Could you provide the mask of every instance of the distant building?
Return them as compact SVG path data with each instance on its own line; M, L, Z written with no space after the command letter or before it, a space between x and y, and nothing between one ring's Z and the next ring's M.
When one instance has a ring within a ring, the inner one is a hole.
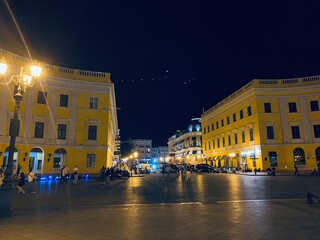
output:
M137 153L137 155L136 159L137 159L139 163L149 163L151 162L152 154L152 140L150 139L130 139L122 141L121 145L125 148L126 148L125 153L129 156L122 156L125 158L130 158L131 155L135 153Z
M200 118L193 118L187 127L187 129L181 131L177 130L176 134L172 136L168 139L168 143L169 161L171 162L189 164L194 165L200 163L204 161L204 157L202 153L202 138L201 125Z
M102 166L112 166L114 158L118 128L114 84L110 81L110 73L95 72L61 67L42 63L43 73L33 87L27 88L24 94L19 111L20 128L16 139L15 150L13 158L13 164L14 172L19 163L26 172L31 167L36 174L42 175L51 174L59 174L63 165L68 165L70 169L77 163L80 173L97 173ZM10 139L9 133L10 123L13 117L14 107L14 101L12 97L14 92L14 84L12 80L9 85L0 85L0 150L1 164L7 165ZM0 60L3 56L11 69L8 75L0 79L2 84L8 77L19 74L21 67L25 67L30 64L31 60L7 51L0 49Z
M161 146L157 147L153 147L152 150L152 160L153 162L157 162L158 163L167 161L167 162L169 161L168 148L167 146Z
M319 109L320 89L320 76L289 79L269 80L253 80L205 112L201 116L203 143L203 150L207 161L214 165L224 167L236 167L248 171L252 171L256 168L264 170L269 167L276 167L277 171L288 171L293 172L295 166L302 172L310 172L315 168L320 167L320 113Z

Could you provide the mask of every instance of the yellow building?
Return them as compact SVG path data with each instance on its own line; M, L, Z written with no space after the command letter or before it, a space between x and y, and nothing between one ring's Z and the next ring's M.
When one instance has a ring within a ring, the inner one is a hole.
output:
M320 166L320 113L319 109L320 87L320 76L289 79L269 80L253 80L249 83L220 102L201 115L203 146L203 151L208 161L215 166L240 168L247 171L252 171L256 168L263 170L269 167L276 167L277 171L293 172L295 164L300 172L308 173Z
M33 87L27 88L23 95L19 111L19 119L20 123L18 136L16 140L13 162L14 172L19 164L26 173L29 168L33 168L35 173L44 175L51 174L60 174L60 170L63 165L67 165L71 171L76 163L79 169L79 173L98 173L102 166L111 166L115 149L115 140L117 136L118 128L114 85L111 81L109 73L96 72L65 68L42 63L43 73ZM1 78L0 93L0 157L3 164L7 165L8 152L10 140L9 129L14 110L14 102L13 98L14 84L11 80L8 86L4 84L13 76L19 73L20 69L31 63L30 59L25 58L4 50L0 49L0 60L3 56L8 65L8 72Z

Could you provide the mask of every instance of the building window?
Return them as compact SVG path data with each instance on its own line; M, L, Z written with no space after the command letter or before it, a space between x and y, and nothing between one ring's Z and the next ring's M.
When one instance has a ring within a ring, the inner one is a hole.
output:
M243 119L243 110L240 110L240 119Z
M275 167L277 167L277 153L273 151L269 152L269 162L270 166Z
M208 134L210 131L210 126L208 124L207 128Z
M37 103L42 104L46 104L47 92L42 91L38 91L37 99Z
M236 132L234 135L234 144L238 144L238 137Z
M96 158L95 154L87 154L87 168L94 168L95 166Z
M289 111L290 113L295 112L297 112L296 103L294 102L289 102L288 107L289 105Z
M225 137L222 137L222 146L225 147Z
M88 129L88 140L96 140L97 138L97 126L89 126Z
M212 143L212 148L215 149L215 140L213 140Z
M203 131L204 129L204 134L206 134L206 128L204 126Z
M210 141L208 141L208 150L210 150L211 146L210 145Z
M98 109L98 98L94 97L90 97L90 109Z
M221 125L223 128L224 124L224 119L221 119Z
M273 126L267 126L266 129L267 135L267 139L274 139L274 131Z
M245 130L244 132L242 129L241 134L242 143L245 143Z
M204 150L206 151L207 150L206 145L206 141L204 144Z
M218 137L217 140L217 147L220 148L220 142Z
M310 101L310 107L311 111L319 111L319 106L318 101L314 100L316 101Z
M314 133L314 137L316 138L320 138L320 125L313 125Z
M251 106L248 106L247 109L247 115L250 116L252 115Z
M265 113L271 113L272 112L271 107L271 103L264 103L264 109Z
M62 107L68 107L68 95L60 94L60 101L59 106Z
M230 124L230 117L228 115L227 120L227 125Z
M211 125L212 131L214 130L214 124Z
M231 143L231 135L228 135L228 144L230 147Z
M57 137L59 139L66 139L66 131L67 125L65 124L58 124L58 128Z
M253 128L250 128L249 131L249 135L250 141L254 141Z
M44 132L44 122L35 122L35 127L34 138L43 138Z
M233 117L233 122L236 122L236 114L234 112Z
M216 129L220 128L219 127L219 123L217 121L216 123Z
M300 135L299 126L291 126L292 138L295 139L300 139Z

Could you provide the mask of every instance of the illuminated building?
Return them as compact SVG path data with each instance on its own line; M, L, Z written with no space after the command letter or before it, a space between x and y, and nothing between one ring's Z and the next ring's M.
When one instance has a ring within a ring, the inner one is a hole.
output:
M202 136L200 118L193 118L186 129L182 131L178 130L175 135L171 136L168 140L169 161L177 163L189 164L194 165L203 162L202 145Z
M29 168L33 168L35 173L40 175L55 174L60 174L60 170L63 165L68 165L70 171L76 163L79 169L79 173L98 173L102 165L111 166L113 161L118 128L114 85L111 81L109 73L96 72L65 68L42 63L43 72L38 82L24 93L19 112L20 127L18 136L16 140L13 162L14 170L20 164L26 173ZM0 148L2 164L6 165L8 155L10 120L13 116L14 107L13 94L13 84L8 85L0 85ZM11 52L0 49L0 58L4 58L14 72L29 63L30 59L22 57Z
M301 172L309 172L320 166L320 113L319 108L320 76L289 79L269 80L255 79L220 102L201 115L203 143L203 150L207 160L216 166L241 168L243 170L252 171L256 168L264 170L269 167L276 167L277 171L293 172L295 164Z

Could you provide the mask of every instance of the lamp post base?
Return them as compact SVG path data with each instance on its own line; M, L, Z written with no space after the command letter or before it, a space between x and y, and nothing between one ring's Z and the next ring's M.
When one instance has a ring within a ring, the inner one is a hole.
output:
M13 188L11 184L7 185L8 184L5 184L0 187L0 218L7 218L12 217L12 209L11 205L12 199L12 192Z

